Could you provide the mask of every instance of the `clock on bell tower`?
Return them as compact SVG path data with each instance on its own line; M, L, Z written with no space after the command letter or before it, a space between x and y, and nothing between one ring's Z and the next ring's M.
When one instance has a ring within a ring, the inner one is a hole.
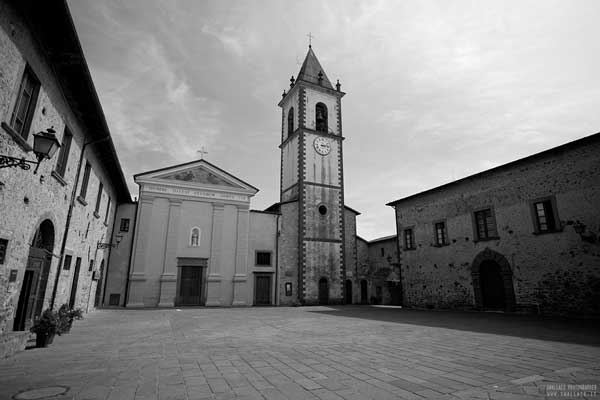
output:
M295 288L289 299L282 298L282 303L319 304L339 304L344 302L344 284L346 277L344 247L344 202L341 101L344 94L338 81L334 89L310 45L308 52L296 79L290 78L290 87L279 103L282 110L281 164L280 209L281 215L280 266L283 276L280 283L282 292L291 286ZM285 281L289 286L284 288Z

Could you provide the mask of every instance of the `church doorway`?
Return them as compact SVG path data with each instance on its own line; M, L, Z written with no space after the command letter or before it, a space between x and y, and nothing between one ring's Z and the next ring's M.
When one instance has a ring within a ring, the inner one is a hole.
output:
M363 279L361 282L360 286L361 304L368 304L368 285L367 281Z
M262 274L255 274L255 279L254 304L258 306L263 305L271 305L271 295L272 279L271 274L267 273Z
M54 246L54 227L52 222L48 218L41 223L34 236L30 249L25 272L17 306L13 329L17 331L25 330L32 326L34 318L40 315L42 311L51 263Z
M352 281L350 280L346 280L345 292L346 300L346 304L351 304L353 303L352 298Z
M516 307L516 303L513 282L513 276L512 271L507 259L502 254L487 248L476 256L471 266L471 270L475 301L476 306L481 309L509 311L514 311Z
M484 309L504 310L506 305L503 281L501 273L500 267L495 261L487 260L480 264L480 284L482 295L482 304Z
M201 305L202 279L202 268L194 266L180 266L179 305Z
M329 302L329 293L328 282L326 278L321 278L319 281L319 304L322 305L327 305Z

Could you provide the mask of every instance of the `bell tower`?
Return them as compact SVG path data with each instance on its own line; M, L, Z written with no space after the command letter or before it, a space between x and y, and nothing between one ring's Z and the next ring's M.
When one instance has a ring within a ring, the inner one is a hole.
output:
M282 273L280 281L281 304L340 304L344 302L345 280L346 276L344 254L344 203L341 100L344 94L338 81L334 89L310 45L308 52L297 76L290 79L290 87L278 104L282 109L281 163L280 204L281 219L280 266Z

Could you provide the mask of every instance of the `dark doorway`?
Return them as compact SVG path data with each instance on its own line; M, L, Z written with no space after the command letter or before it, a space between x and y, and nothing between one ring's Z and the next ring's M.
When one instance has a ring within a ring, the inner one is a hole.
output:
M255 274L255 296L254 305L271 305L271 289L272 283L271 274Z
M503 280L500 266L496 262L489 260L481 262L480 269L480 284L481 286L483 309L503 310L506 308L506 300Z
M400 282L390 281L388 283L388 287L390 294L391 300L391 304L397 306L402 305L402 288Z
M361 299L361 304L368 304L368 284L366 280L361 280L361 285L360 283L361 289L361 293L360 291Z
M202 295L201 297L202 289L202 268L195 266L181 266L180 286L179 291L180 300L179 305L201 305Z
M352 294L352 281L350 280L346 280L345 293L346 300L346 304L351 304L353 303Z
M79 276L81 265L81 258L77 257L74 271L73 276L72 286L70 295L69 306L71 308L75 308L77 295L77 291Z
M30 249L16 312L13 328L15 330L26 330L32 325L35 318L41 314L43 306L52 258L52 254L54 246L54 228L51 220L44 220L40 225L34 236Z
M322 305L327 305L329 302L329 293L328 282L326 278L321 278L319 281L319 304Z

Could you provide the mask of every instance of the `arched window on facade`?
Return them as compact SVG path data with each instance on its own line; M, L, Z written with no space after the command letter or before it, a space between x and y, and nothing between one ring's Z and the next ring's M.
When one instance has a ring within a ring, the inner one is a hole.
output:
M320 132L328 132L328 117L327 108L325 104L321 103L317 103L315 109L316 130Z
M294 130L294 109L295 108L291 107L288 113L288 116L287 125L288 123L287 132L289 136Z
M193 229L192 227L190 238L190 246L193 247L198 247L200 242L200 230L198 227L194 227Z

